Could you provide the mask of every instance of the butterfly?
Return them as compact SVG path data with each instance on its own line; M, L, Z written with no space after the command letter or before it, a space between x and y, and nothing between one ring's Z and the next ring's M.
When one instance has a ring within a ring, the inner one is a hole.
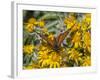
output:
M39 32L40 37L47 42L48 45L55 51L59 51L61 49L61 45L64 40L70 32L70 30L73 28L71 28L66 31L62 33L60 33L56 38L55 36L53 40L48 39L48 37L47 36L42 34L43 33L40 34Z

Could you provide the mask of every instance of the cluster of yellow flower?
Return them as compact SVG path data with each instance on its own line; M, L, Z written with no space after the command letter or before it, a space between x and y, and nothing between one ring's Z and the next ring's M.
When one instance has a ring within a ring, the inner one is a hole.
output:
M89 13L84 13L81 20L78 21L76 16L74 16L74 12L72 15L72 13L64 19L64 25L66 26L66 30L65 31L71 28L72 27L73 27L70 31L70 38L71 36L70 43L71 43L70 47L66 46L68 47L62 46L62 51L56 51L51 48L47 43L42 40L41 42L42 43L38 45L37 54L37 64L36 62L37 67L35 68L57 68L62 67L79 66L91 66L91 14ZM52 40L54 39L54 35L48 32L48 30L45 26L45 22L43 20L39 21L35 21L37 20L35 18L31 18L27 21L29 22L24 24L27 26L25 26L25 30L29 32L33 32L36 26L39 26L40 27L42 32L46 34L48 34L48 40ZM23 53L26 53L24 54L29 55L33 53L36 46L35 46L32 44L28 45L24 45L23 49ZM34 62L32 65L31 63L31 68L29 64L28 67L27 65L25 69L32 68L34 68L33 64L36 64ZM67 37L66 39L66 43L68 43L67 41Z
M48 67L52 68L55 67L53 68L60 67L61 61L62 60L60 54L59 56L59 52L58 54L55 50L54 52L50 47L47 46L49 45L41 45L39 49L39 54L38 52L39 56L38 57L39 63L41 66L42 67Z
M40 28L44 27L45 23L43 20L39 21L35 21L37 20L34 18L30 18L26 24L25 22L25 29L29 32L33 32L36 26L39 26Z
M69 50L67 50L70 60L73 60L77 65L82 66L90 66L91 64L91 53L90 55L91 51L91 33L90 35L91 31L90 28L91 30L91 14L87 13L85 15L84 13L83 19L79 22L76 21L75 17L71 15L71 16L65 19L65 23L68 29L69 28L73 27L74 28L70 31L74 32L76 30L75 34L73 35L71 43L72 42L73 43L73 47L67 49Z

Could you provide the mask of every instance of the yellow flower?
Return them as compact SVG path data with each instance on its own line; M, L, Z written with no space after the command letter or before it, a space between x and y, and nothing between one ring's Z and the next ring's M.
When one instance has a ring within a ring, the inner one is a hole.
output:
M71 30L72 32L80 29L81 26L80 23L76 23Z
M39 56L38 55L39 64L42 66L40 67L44 67L48 65L48 58L49 58L48 54L48 50L43 50L45 51L40 51L38 52Z
M25 29L29 32L33 32L35 28L36 27L32 24L27 24L25 27Z
M44 27L45 23L42 19L42 21L36 21L36 19L32 17L32 18L29 19L27 23L23 23L25 24L25 29L29 32L33 32L36 26L38 26L42 28Z
M40 66L43 67L47 66L48 64L49 55L48 54L50 51L49 47L44 43L40 45L38 54L38 58Z
M43 68L44 67L48 67L53 68L60 67L61 59L61 55L60 57L59 53L57 53L48 47L48 45L44 45L46 44L42 45L41 46L38 53L39 54L38 58L40 66Z
M45 26L45 22L43 21L39 21L38 24L39 27L43 28Z
M29 32L33 32L35 28L35 26L37 23L35 18L30 18L28 21L28 23L25 23L25 29Z
M80 32L76 32L76 33L73 38L72 41L74 44L74 48L82 47L81 46L81 33Z
M51 68L55 68L60 67L61 59L61 55L60 57L59 53L53 52L51 54L50 52L49 61L49 67Z
M88 56L87 56L83 58L83 61L82 66L91 66L91 58Z
M30 18L28 21L29 24L35 24L33 25L37 24L37 22L35 18Z
M84 41L84 47L86 47L89 52L90 52L91 47L90 49L91 45L91 36L89 32L85 32L83 37Z
M91 25L91 14L88 13L84 15L84 19L82 20L81 27L82 30L85 31L91 28L90 23Z
M84 32L85 31L91 28L90 25L89 26L85 20L83 20L81 24L81 28Z
M91 37L90 32L85 32L84 37L84 43L87 45L85 46L90 46L91 41Z
M36 21L36 19L35 18L31 18L27 21L29 22L24 24L26 24L25 29L29 32L33 32L36 26L38 26L42 28L44 27L45 23L44 21Z
M34 46L32 45L24 45L23 50L23 52L27 54L31 54L33 52Z
M81 61L81 58L82 54L78 52L78 51L73 48L73 49L70 50L72 51L68 51L70 61L71 60L74 60L78 65L78 61Z
M66 18L65 18L64 22L66 25L68 30L69 29L76 23L75 17L74 16L70 16Z
M85 16L85 20L89 25L91 22L91 14L90 13L86 13Z

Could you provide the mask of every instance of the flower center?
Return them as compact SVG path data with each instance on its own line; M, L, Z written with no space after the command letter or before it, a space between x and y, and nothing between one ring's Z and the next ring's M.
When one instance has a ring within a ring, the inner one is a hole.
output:
M53 61L57 61L58 56L55 54L52 58Z

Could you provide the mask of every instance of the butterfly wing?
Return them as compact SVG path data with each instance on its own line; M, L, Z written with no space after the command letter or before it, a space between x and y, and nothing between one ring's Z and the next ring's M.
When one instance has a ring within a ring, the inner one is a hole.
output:
M71 28L64 32L60 34L59 35L56 39L59 47L60 45L61 47L61 44L65 38L69 33L70 32L72 32L70 30L74 27Z
M50 40L47 38L48 37L42 34L39 34L41 38L45 40L51 47L54 47L55 42L55 38L54 40Z
M59 46L61 46L61 44L67 35L68 33L68 31L63 32L65 33L58 34L60 35L56 38L57 40L58 47Z

